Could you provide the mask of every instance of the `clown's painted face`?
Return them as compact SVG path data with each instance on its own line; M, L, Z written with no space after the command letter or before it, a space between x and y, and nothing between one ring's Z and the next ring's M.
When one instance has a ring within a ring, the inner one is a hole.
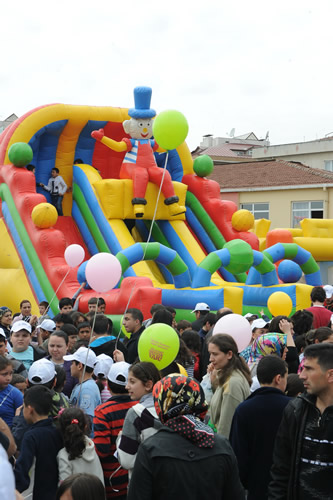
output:
M149 139L153 136L152 127L153 119L136 119L132 118L124 122L123 125L125 132L129 134L133 139Z

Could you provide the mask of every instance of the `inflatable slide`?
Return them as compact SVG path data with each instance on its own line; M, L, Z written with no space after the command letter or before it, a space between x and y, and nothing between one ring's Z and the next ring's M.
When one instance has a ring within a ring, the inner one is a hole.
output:
M81 245L85 251L85 261L98 252L108 252L116 255L122 265L122 279L117 287L103 294L107 314L122 314L127 307L139 307L148 318L151 304L160 302L180 310L182 317L186 317L197 302L206 301L214 311L226 305L238 313L267 309L267 300L273 292L282 291L291 298L293 310L309 306L309 285L320 284L319 268L310 253L294 244L292 248L285 244L260 252L258 237L249 231L234 203L221 200L218 184L195 172L191 155L185 142L169 152L155 152L156 163L161 168L166 167L180 205L186 207L182 214L171 215L157 184L148 181L144 217L137 218L133 201L133 180L119 176L126 152L113 150L91 136L94 131L103 129L104 136L118 142L132 137L124 132L123 124L128 118L128 108L76 106L53 104L38 108L24 115L6 129L0 136L0 179L1 215L0 265L2 269L0 287L1 303L17 310L20 299L30 298L34 304L42 300L52 301L51 311L57 312L58 298L66 296L72 297L80 286L77 269L68 267L64 256L65 248L74 243ZM50 195L40 184L47 185L51 171L55 166L69 188L63 199L63 216L48 218ZM282 259L291 259L300 266L308 285L280 281L274 265ZM34 173L19 164L10 161L10 147L18 143L25 143L31 147ZM85 288L80 296L79 309L86 312L89 298L97 295L93 289Z

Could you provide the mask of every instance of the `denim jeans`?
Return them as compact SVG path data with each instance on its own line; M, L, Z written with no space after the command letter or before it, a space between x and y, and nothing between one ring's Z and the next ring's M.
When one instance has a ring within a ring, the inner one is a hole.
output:
M57 212L59 216L63 216L62 205L63 196L59 195L52 195L51 193L51 202L53 206L57 209Z

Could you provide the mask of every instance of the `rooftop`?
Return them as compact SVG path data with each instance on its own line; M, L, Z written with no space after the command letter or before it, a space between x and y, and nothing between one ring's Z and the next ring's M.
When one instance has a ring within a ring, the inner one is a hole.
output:
M256 160L238 163L222 164L215 163L214 171L208 178L216 181L220 184L222 191L234 191L246 189L265 188L295 186L333 184L333 172L312 168L297 162L279 160L261 161Z

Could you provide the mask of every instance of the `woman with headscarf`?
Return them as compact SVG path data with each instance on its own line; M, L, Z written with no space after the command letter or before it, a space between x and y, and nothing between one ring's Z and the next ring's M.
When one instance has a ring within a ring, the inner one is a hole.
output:
M253 344L248 363L252 376L256 375L257 366L259 361L265 356L274 354L281 358L285 359L287 352L287 335L279 333L268 333L262 335L255 340Z
M229 442L224 438L214 433L203 421L208 407L205 401L203 390L197 381L179 374L171 374L155 384L153 391L155 408L160 420L164 425L155 435L148 439L140 446L132 477L128 494L128 500L173 500L177 498L184 498L193 500L205 498L212 500L239 500L245 498L239 477L237 463Z
M271 320L269 327L269 332L275 333L286 334L287 336L287 353L285 358L284 358L288 365L288 369L289 373L296 373L299 365L299 359L297 350L295 345L294 338L294 327L292 319L285 316L276 316Z

